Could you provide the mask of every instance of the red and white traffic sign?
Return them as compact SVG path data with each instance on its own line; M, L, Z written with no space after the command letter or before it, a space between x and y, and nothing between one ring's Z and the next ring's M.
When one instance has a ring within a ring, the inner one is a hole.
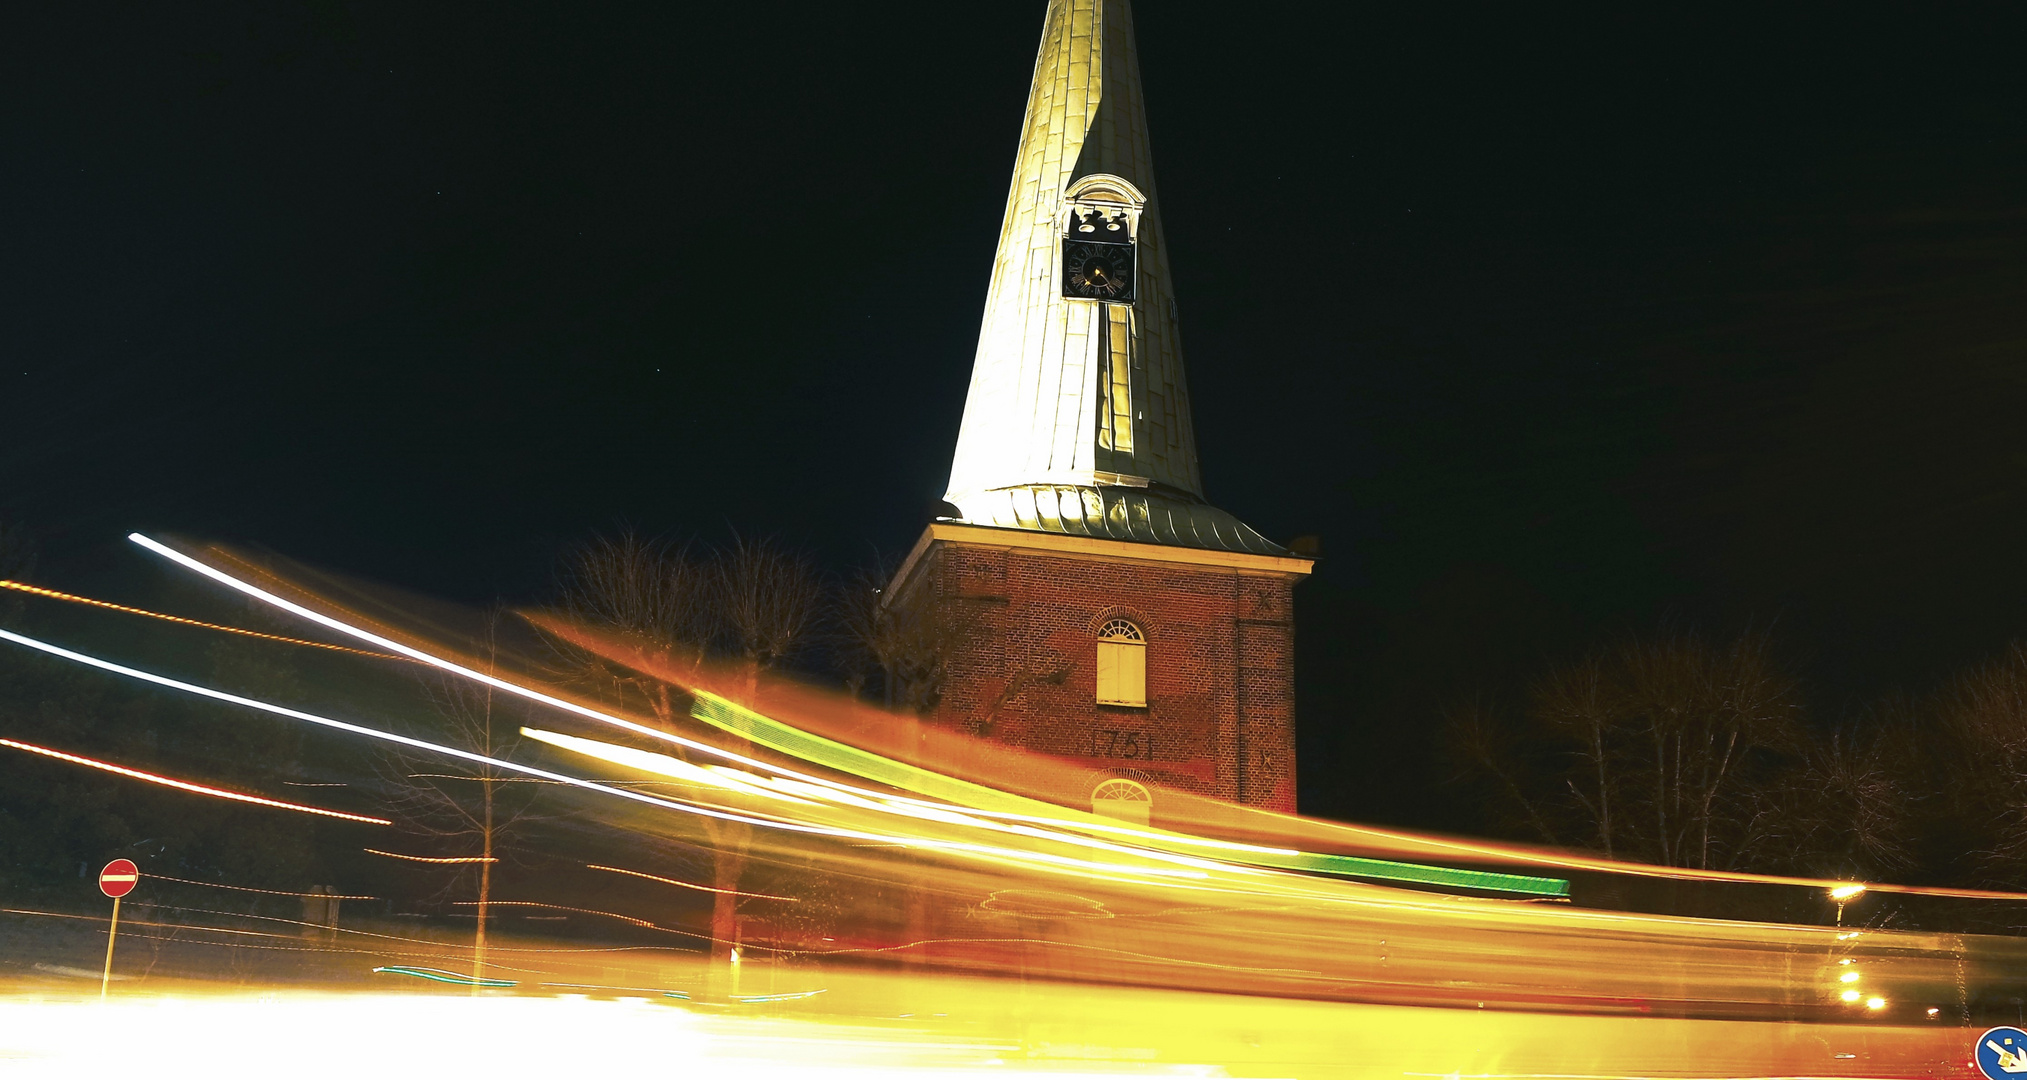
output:
M106 896L117 899L129 893L136 887L140 875L136 864L128 859L116 859L106 865L99 876L99 886Z

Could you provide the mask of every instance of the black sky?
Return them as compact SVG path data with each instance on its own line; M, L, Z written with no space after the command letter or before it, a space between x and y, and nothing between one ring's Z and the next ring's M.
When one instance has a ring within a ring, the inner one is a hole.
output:
M1213 499L1273 537L1321 534L1327 561L1303 594L1304 797L1317 809L1386 820L1443 821L1428 718L1460 694L1510 694L1527 674L1619 630L1775 624L1821 715L1837 715L1892 687L1917 690L2027 631L2027 28L2013 5L1655 9L1144 0L1137 9L1164 224L1170 237L1207 486ZM48 6L12 28L0 84L0 512L42 535L46 576L84 585L137 526L247 543L423 592L475 601L538 596L559 542L623 521L651 531L778 531L839 567L912 543L947 472L1042 12L1039 0L858 4Z

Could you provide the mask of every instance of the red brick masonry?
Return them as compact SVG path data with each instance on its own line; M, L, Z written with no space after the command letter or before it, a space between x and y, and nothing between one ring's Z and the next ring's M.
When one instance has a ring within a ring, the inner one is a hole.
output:
M942 695L934 721L1155 784L1277 810L1295 810L1292 588L1313 565L1306 559L1221 552L965 525L936 524L925 533L889 591L895 604L940 604L953 630ZM1140 708L1095 704L1095 639L1101 625L1117 616L1133 620L1147 636L1147 706Z

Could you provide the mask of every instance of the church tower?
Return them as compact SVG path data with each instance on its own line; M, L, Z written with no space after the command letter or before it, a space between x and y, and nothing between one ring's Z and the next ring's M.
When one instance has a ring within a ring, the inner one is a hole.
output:
M934 717L971 732L1089 765L1099 774L1094 807L1144 820L1164 785L1271 809L1294 810L1292 588L1313 566L1207 502L1202 490L1128 0L1050 0L948 489L949 511L927 529L886 593L890 606L943 628L942 684Z

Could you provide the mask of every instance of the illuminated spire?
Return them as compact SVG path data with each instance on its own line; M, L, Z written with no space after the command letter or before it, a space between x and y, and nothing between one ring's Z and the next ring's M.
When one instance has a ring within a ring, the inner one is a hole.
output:
M1280 549L1228 515L1204 504L1164 238L1161 231L1129 0L1052 0L1048 9L946 500L970 523L1221 549L1280 553ZM1084 252L1123 252L1124 263L1099 260L1090 280L1077 278ZM1129 247L1074 247L1080 227L1093 240L1130 240ZM1065 291L1107 298L1065 299Z

